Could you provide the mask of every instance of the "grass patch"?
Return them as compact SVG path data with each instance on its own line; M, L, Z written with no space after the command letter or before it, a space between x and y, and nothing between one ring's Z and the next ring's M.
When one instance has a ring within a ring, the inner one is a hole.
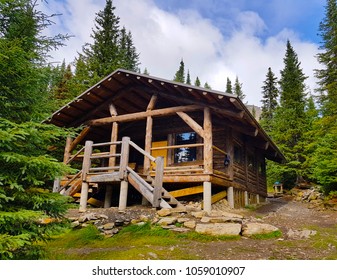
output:
M119 233L109 238L104 237L95 226L91 225L85 228L79 229L73 229L64 234L57 236L51 241L47 243L46 250L46 259L55 260L103 260L107 259L122 260L162 259L185 260L200 259L200 256L195 255L184 248L189 248L191 242L202 242L234 240L240 239L240 236L211 236L197 233L193 231L186 233L178 233L163 229L159 226L146 223L142 225L130 225L121 229Z
M269 233L263 234L256 234L251 236L251 238L260 240L265 239L267 239L278 238L282 236L282 232L279 230Z

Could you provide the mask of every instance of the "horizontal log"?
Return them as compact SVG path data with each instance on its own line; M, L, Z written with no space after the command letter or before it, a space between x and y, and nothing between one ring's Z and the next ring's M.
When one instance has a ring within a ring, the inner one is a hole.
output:
M145 119L150 116L154 117L155 116L165 116L174 114L178 112L181 112L194 111L202 109L204 107L197 105L187 105L185 106L180 106L161 109L151 110L144 112L140 112L134 113L115 116L97 119L91 120L87 122L87 125L96 126L103 125L115 122L129 122L138 120Z

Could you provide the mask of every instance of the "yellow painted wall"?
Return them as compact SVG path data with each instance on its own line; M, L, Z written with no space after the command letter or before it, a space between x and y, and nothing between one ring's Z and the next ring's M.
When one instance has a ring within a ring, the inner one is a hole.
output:
M151 151L151 155L154 157L156 157L160 156L164 157L164 167L166 166L167 162L167 149L164 149L160 150L155 150ZM159 141L157 142L152 142L152 148L159 147L169 146L167 141Z

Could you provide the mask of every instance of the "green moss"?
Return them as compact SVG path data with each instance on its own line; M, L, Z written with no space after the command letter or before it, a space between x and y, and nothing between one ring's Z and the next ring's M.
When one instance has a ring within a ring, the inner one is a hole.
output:
M270 233L262 234L256 234L251 236L251 238L255 239L259 239L259 240L263 239L267 239L278 238L282 236L282 232L278 230Z

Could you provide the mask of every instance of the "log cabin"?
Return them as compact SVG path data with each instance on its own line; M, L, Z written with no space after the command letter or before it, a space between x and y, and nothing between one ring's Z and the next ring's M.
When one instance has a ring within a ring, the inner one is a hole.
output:
M239 98L232 94L203 88L124 70L118 69L84 92L54 113L44 122L61 127L79 128L78 136L66 139L63 162L78 169L78 173L55 179L54 191L77 198L80 203L80 211L85 211L88 203L101 207L118 206L122 211L130 204L147 204L152 207L160 208L181 207L183 202L198 196L202 199L202 206L205 211L211 212L213 202L226 198L231 208L263 202L267 195L266 172L266 159L281 163L286 159Z

